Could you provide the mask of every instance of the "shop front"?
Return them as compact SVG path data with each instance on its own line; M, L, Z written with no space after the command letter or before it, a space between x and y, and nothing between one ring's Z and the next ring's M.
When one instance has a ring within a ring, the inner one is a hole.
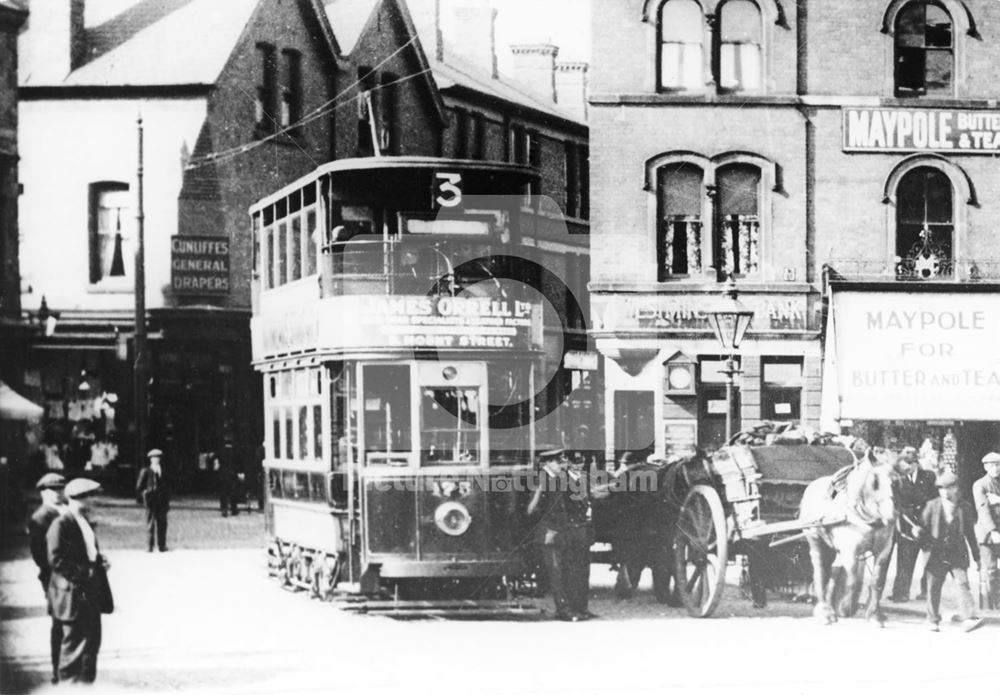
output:
M725 443L727 407L732 407L733 431L765 422L796 422L818 427L820 356L818 322L808 294L757 291L748 283L739 300L754 310L754 320L735 358L737 370L731 402L727 400L726 359L708 324L707 312L718 295L689 293L633 294L597 294L592 297L592 335L604 360L605 460L619 460L627 453L637 458L654 452L666 455L684 455L696 447L712 451Z
M904 446L918 447L924 466L938 469L951 468L958 474L961 486L967 491L972 481L983 475L980 460L985 453L1000 449L1000 357L995 345L1000 332L1000 295L993 286L922 286L918 292L909 286L857 287L835 284L831 287L823 381L823 422L826 428L862 436L871 443L896 450Z

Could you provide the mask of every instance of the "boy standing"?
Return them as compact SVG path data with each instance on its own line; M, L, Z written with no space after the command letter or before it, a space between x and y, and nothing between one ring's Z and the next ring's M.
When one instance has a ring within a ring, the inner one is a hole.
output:
M922 513L922 527L927 535L925 542L928 554L926 566L927 578L927 615L933 632L938 632L941 618L939 611L942 587L947 574L951 574L958 584L960 601L960 613L966 633L982 625L982 619L977 616L967 574L970 549L975 562L979 562L979 549L973 529L975 513L967 503L958 500L957 477L947 470L938 477L936 483L940 496L928 502Z

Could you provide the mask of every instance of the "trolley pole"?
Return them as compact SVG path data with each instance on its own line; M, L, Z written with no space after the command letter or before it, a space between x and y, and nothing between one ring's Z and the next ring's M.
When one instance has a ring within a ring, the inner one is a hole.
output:
M146 347L147 339L145 313L144 233L144 191L143 187L144 165L143 124L141 113L137 120L138 148L137 187L135 266L135 279L134 296L135 300L134 329L134 361L133 365L134 391L135 457L136 463L141 465L146 448L147 410L147 388Z

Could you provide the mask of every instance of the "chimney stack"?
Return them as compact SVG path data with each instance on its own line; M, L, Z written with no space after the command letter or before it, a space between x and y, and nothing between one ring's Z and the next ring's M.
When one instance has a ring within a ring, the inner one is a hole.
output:
M18 49L22 56L19 71L21 75L30 78L30 84L48 84L60 82L73 70L83 64L86 56L84 13L86 0L31 0L26 30L21 35Z
M555 63L558 52L558 47L551 44L525 44L511 46L513 58L513 70L515 81L527 90L546 101L552 102L556 101L556 67Z
M588 86L588 73L589 65L585 62L568 62L557 64L555 68L555 90L557 103L564 109L571 112L581 120L587 120L588 114L587 92Z
M449 35L450 51L468 61L478 68L487 72L494 78L498 77L496 50L495 25L497 11L489 2L482 0L468 0L454 7L453 15L457 29L454 39Z

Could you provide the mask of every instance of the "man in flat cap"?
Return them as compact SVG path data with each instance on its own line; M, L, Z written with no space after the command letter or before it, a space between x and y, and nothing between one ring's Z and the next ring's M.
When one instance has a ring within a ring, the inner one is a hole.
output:
M161 461L164 453L160 450L155 448L146 453L150 463L140 471L136 486L136 495L146 508L147 539L148 551L152 552L154 548L154 541L159 550L164 553L167 549L166 542L167 518L169 507L169 491L164 479Z
M97 581L97 573L107 569L107 563L99 553L96 536L87 515L89 499L101 489L99 484L91 480L80 478L68 482L64 489L66 504L52 523L47 533L48 560L51 572L47 594L49 613L59 626L61 640L59 662L59 681L92 683L96 677L97 660L102 634L101 623L102 603Z
M48 560L47 533L52 523L59 515L64 503L62 492L66 481L62 475L50 472L41 477L36 485L41 497L41 504L29 519L28 528L31 555L39 570L38 577L43 589L43 595L47 596L49 582L51 571ZM50 633L50 652L53 669L52 684L58 683L59 655L61 640L61 629L58 622L53 618Z
M933 631L938 632L941 618L939 610L943 583L947 575L951 574L958 584L961 615L964 629L968 632L982 625L982 619L977 617L977 610L971 592L967 573L970 551L975 562L979 562L979 550L973 528L975 513L967 503L958 499L957 477L949 471L938 476L936 483L940 496L926 504L922 514L922 527L926 530L927 560L926 564L927 580L927 617Z
M592 540L585 475L571 467L563 449L542 452L538 457L541 468L536 490L527 509L528 516L537 518L537 537L555 603L557 619L576 622L594 617L588 609L590 562L589 551Z
M917 449L912 446L905 446L901 451L896 466L898 477L895 497L900 514L897 527L899 532L896 536L896 571L890 600L896 602L905 602L909 601L913 572L919 552L920 516L926 504L938 495L935 483L935 473L921 468ZM921 595L926 594L926 572L921 582Z
M1000 453L990 452L981 459L986 473L983 477L975 481L972 486L973 500L976 508L977 518L975 529L981 555L980 574L981 589L985 596L986 607L990 609L1000 607L1000 570L997 566L1000 555Z

